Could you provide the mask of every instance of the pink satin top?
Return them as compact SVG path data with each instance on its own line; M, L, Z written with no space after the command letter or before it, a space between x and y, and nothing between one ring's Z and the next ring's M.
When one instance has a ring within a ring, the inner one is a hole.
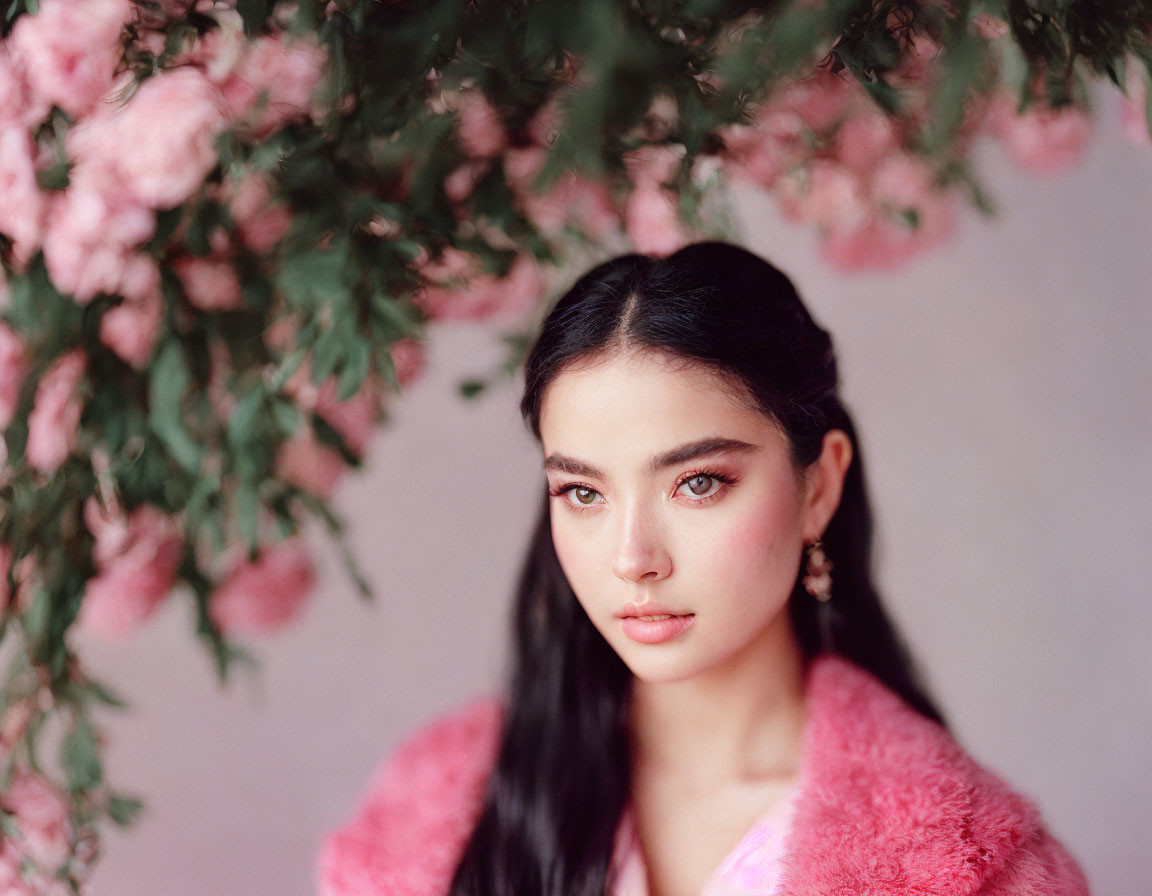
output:
M798 782L794 782L789 788L748 830L711 875L699 896L778 896L783 872L782 861L794 811ZM648 896L647 870L631 809L626 807L616 834L607 896Z

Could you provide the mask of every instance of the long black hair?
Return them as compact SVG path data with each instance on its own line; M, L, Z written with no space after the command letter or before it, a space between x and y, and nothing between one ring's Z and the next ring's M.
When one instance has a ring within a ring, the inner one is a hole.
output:
M714 242L692 245L662 260L635 254L612 259L587 273L553 307L526 362L522 414L538 440L541 404L546 388L567 365L621 349L651 349L709 366L739 386L787 435L794 464L801 470L818 459L826 431L840 428L852 439L853 453L838 508L821 538L834 570L830 645L823 643L814 601L797 581L789 602L789 616L806 663L823 650L832 650L872 673L922 715L942 723L941 716L919 682L908 651L882 607L870 574L872 523L856 429L837 393L838 373L830 336L812 320L788 278L765 260L739 247ZM502 740L479 819L453 879L450 896L603 896L617 824L630 794L631 768L628 727L632 674L588 619L565 577L552 545L546 494L521 575L514 612L514 651Z

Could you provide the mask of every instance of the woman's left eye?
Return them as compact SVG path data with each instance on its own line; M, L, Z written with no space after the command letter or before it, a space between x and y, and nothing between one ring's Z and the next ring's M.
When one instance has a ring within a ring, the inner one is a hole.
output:
M718 475L703 473L695 473L680 482L677 488L677 493L696 500L707 498L712 496L718 492L725 480Z

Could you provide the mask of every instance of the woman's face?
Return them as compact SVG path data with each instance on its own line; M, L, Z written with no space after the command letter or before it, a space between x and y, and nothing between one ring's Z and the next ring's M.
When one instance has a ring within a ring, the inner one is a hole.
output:
M793 465L785 436L769 418L739 402L706 367L671 361L664 355L652 351L614 354L590 366L567 367L546 389L541 408L540 428L549 490L552 537L563 571L591 621L637 677L647 681L678 681L724 666L751 651L779 641L782 627L789 626L785 606L797 579L804 542L820 535L836 503L814 494L811 479Z

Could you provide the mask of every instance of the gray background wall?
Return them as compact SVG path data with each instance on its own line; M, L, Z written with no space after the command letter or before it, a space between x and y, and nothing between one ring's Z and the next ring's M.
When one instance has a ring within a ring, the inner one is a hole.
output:
M856 411L878 516L880 581L962 743L1038 803L1052 829L1084 864L1096 894L1141 894L1152 876L1146 837L1152 829L1152 775L1145 748L1152 739L1152 456L1152 154L1122 140L1109 102L1086 161L1068 177L1049 181L1016 172L993 145L981 150L984 174L1003 211L992 223L968 213L952 243L894 274L841 276L821 264L812 233L784 222L761 196L739 197L747 244L784 267L838 343L848 400ZM494 333L446 325L432 336L429 373L393 409L394 425L376 441L364 476L344 482L336 503L351 521L351 543L379 594L374 606L357 600L332 549L315 533L322 581L298 625L257 645L263 669L218 690L206 654L194 643L188 602L172 600L144 630L123 645L80 642L94 669L131 699L130 713L108 717L110 778L146 797L149 809L134 830L112 836L92 887L93 896L237 894L299 896L312 892L313 857L320 834L348 818L371 772L405 731L498 681L502 666L506 607L541 480L537 449L518 424L514 383L467 405L454 395L458 378L487 370L501 357Z

